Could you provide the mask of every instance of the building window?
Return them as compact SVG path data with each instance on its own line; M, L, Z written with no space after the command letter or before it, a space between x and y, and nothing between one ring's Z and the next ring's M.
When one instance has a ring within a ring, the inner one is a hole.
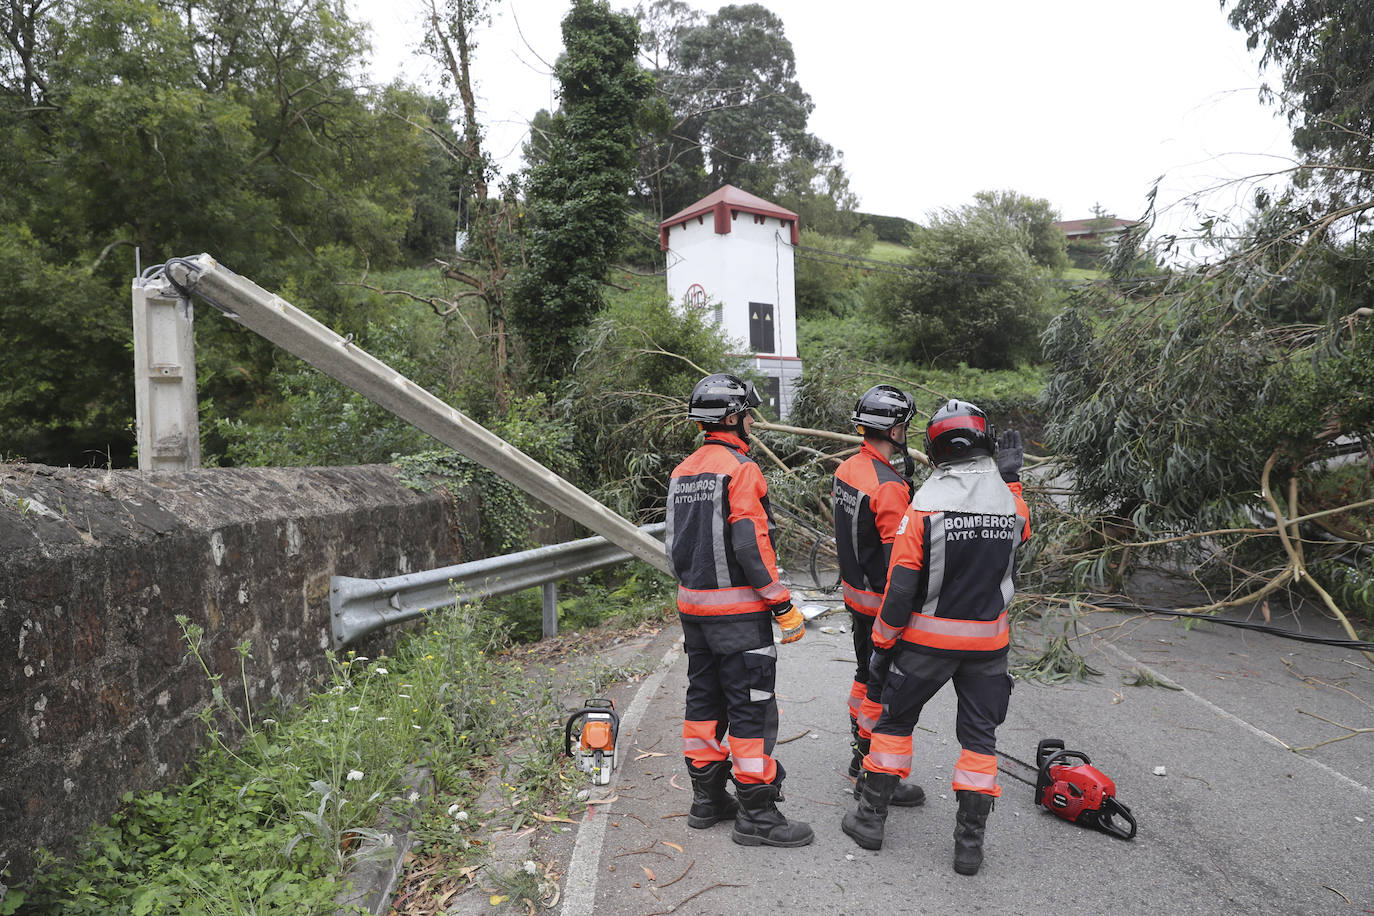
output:
M750 302L749 306L750 314L749 328L750 332L750 345L753 352L760 353L775 353L774 316L774 306L770 304Z

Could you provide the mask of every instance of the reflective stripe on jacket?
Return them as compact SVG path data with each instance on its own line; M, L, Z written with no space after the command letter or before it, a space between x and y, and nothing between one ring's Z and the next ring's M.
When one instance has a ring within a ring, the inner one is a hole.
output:
M767 607L790 601L790 591L780 582L772 539L773 522L768 503L766 481L756 463L746 455L748 447L736 434L709 432L703 445L673 470L668 490L665 542L668 561L679 583L678 606L681 613L705 617L722 617L764 611Z
M843 462L834 473L832 492L836 544L845 603L851 611L874 618L880 610L886 585L892 544L911 499L911 486L870 442L865 441L859 452Z
M1030 537L1029 511L1022 497L1021 483L1007 484L1014 497L1016 515L1006 515L908 510L894 542L888 588L872 633L874 645L890 649L898 638L924 652L968 657L1006 652L1009 642L1008 607L1012 599L1017 547Z

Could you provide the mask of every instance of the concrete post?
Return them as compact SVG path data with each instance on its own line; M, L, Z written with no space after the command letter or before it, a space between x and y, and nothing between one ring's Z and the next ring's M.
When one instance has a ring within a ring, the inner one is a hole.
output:
M558 632L557 597L557 585L554 581L542 584L542 634L545 639L557 636Z
M192 307L189 299L182 299L166 281L134 279L132 292L133 309L137 454L139 471L162 472L200 468L200 456Z

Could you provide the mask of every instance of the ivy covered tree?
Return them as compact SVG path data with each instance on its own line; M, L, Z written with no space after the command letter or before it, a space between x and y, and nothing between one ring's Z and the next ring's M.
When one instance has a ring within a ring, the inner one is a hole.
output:
M602 286L608 267L623 243L630 186L634 180L636 115L651 89L651 77L635 63L640 33L633 17L611 11L607 0L577 0L561 25L566 49L555 66L561 106L548 122L547 156L532 167L528 173L526 215L529 227L527 264L510 309L511 320L526 345L528 360L536 379L559 379L572 365L579 336L603 306Z

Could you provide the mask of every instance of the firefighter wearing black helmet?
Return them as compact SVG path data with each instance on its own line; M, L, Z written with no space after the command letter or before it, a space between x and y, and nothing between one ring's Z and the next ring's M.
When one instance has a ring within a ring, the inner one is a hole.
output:
M951 680L958 698L956 732L961 748L951 782L958 801L954 839L954 871L969 876L981 868L986 820L998 795L995 731L1006 715L1012 686L1007 667L1009 632L1007 610L1012 598L1017 549L1031 534L1019 474L1024 459L1019 432L1009 430L999 441L984 412L968 402L950 400L933 415L927 425L925 447L935 470L914 496L894 541L887 590L873 628L870 685L880 685L882 707L860 777L860 799L855 810L845 816L841 829L865 849L881 848L889 801L899 781L911 772L912 735L925 703Z
M859 452L845 460L836 470L831 484L835 539L844 601L851 616L856 667L848 698L848 712L852 739L849 775L857 779L881 708L877 690L870 692L868 664L872 651L871 632L885 592L892 544L912 496L911 476L913 469L907 442L908 424L915 410L911 397L895 386L880 384L867 389L858 399L850 420L864 440ZM917 785L898 784L889 803L910 808L924 803L924 791ZM893 463L901 457L901 470Z
M778 711L774 694L777 652L771 625L776 620L786 644L802 638L805 623L778 575L766 481L756 463L748 456L752 409L761 403L752 385L726 373L704 377L692 390L688 415L705 433L704 444L672 471L667 498L666 555L678 583L678 605L689 666L682 745L694 793L687 824L700 829L733 818L732 840L741 845L795 847L811 843L814 834L808 824L787 820L776 808L786 771L771 755L778 736ZM733 758L734 797L725 789Z

